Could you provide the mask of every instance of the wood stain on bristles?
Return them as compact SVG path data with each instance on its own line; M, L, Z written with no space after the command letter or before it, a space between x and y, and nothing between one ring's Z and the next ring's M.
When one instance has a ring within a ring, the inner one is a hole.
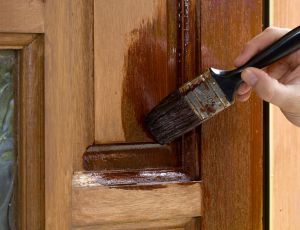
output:
M160 102L147 116L145 120L145 123L149 131L158 143L163 144L169 143L178 137L191 130L227 107L231 105L227 100L224 94L210 74L208 70L206 73L183 85L183 86Z

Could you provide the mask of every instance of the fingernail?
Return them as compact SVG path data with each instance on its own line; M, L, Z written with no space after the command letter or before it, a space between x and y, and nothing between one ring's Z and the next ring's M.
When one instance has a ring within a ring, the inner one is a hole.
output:
M258 80L256 75L253 73L254 72L248 69L246 69L242 74L242 78L248 85L253 86L257 83L257 79Z

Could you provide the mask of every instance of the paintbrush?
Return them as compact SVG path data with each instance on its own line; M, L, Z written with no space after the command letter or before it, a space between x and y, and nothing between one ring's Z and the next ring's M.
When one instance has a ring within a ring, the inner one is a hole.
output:
M202 123L230 106L234 103L235 92L242 82L241 73L245 68L249 67L264 68L300 48L300 26L291 31L281 38L260 52L242 66L233 70L221 70L213 68L209 68L206 72L191 81L186 83L161 101L157 106L152 109L145 119L145 124L147 129L158 143L163 144L169 143L178 137L193 129Z

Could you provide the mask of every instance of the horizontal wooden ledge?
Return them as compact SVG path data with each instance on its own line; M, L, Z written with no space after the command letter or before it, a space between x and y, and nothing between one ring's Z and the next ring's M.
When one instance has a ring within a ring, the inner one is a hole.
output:
M73 187L92 187L102 185L107 186L111 186L139 185L139 186L152 184L150 185L158 184L176 182L189 182L191 181L190 177L186 174L180 171L171 170L165 169L155 169L151 170L150 169L146 170L136 170L122 171L118 170L114 171L89 172L76 172L73 177Z
M123 144L101 145L94 145L89 147L86 151L83 156L83 165L84 169L88 171L107 170L111 170L130 169L135 170L145 168L170 168L179 167L181 162L181 155L178 151L178 147L176 143L169 145L163 145L149 143L137 144Z
M28 34L10 33L0 33L0 49L4 47L9 47L13 49L20 49L25 46L29 45L38 35L36 34Z
M75 173L73 180L72 205L72 221L74 227L93 225L109 224L126 222L145 221L164 219L185 218L201 216L202 206L202 193L201 182L195 181L191 181L151 183L128 185L120 185L110 186L98 184L82 183L77 183L79 173ZM86 173L85 179L93 181L92 174L89 179Z

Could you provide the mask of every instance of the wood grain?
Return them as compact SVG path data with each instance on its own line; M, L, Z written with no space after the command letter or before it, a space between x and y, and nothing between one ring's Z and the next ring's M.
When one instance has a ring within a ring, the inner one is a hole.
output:
M179 46L180 52L179 50L178 60L179 64L178 69L180 77L179 81L181 85L188 81L193 79L200 74L196 64L200 54L196 50L197 45L196 38L197 40L196 8L196 0L178 0L179 7L178 12L180 12L180 16L178 20L180 25L179 36L178 40ZM181 140L182 154L182 166L185 171L190 175L193 180L200 180L200 139L199 137L200 131L195 129L188 133L184 135Z
M300 191L300 184L299 180L300 170L300 158L299 154L300 146L300 132L299 128L293 125L285 118L280 109L270 104L270 187L270 229L278 230L283 229L296 230L300 224L299 214L300 212L300 201L299 197ZM270 12L271 20L271 25L279 27L293 28L299 25L300 17L298 10L300 6L300 2L296 0L285 2L277 0L270 1L272 11Z
M43 0L8 0L10 1L4 0L0 0L0 32L17 33L44 33L44 5L45 5Z
M45 211L45 230L60 229L69 229L71 225L71 201L72 185L71 187L73 165L72 163L74 151L76 151L73 146L77 141L81 141L80 135L72 129L77 126L76 121L80 121L77 116L80 116L75 113L75 103L77 102L79 95L74 97L76 90L82 86L74 84L73 78L71 71L71 59L67 56L71 51L70 36L70 30L71 17L69 7L70 1L63 1L56 0L52 1L46 1L45 19L47 22L45 26L45 31L46 35L45 40L45 76Z
M151 1L145 0L113 0L109 1L103 0L97 0L95 3L95 25L94 29L95 35L95 136L95 142L99 144L108 143L135 142L148 142L152 139L145 133L143 125L143 117L161 99L176 88L177 81L176 76L176 42L177 34L176 19L177 11L168 11L168 5L166 0L155 0ZM168 23L168 19L176 18Z
M161 219L170 219L182 217L195 217L201 215L201 185L197 182L164 184L161 186L151 185L151 184L142 186L136 185L123 187L95 186L91 187L87 186L73 187L73 196L72 200L73 206L73 226L98 225L112 223L116 222L116 215L118 223L126 222L158 220ZM75 176L72 184L80 184Z
M86 24L90 14L93 1L63 1L55 0L46 2L45 31L46 36L45 43L46 58L45 63L45 137L46 183L45 195L46 203L46 229L69 229L71 225L71 205L73 162L76 167L80 168L77 160L80 155L91 142L93 123L90 113L93 113L91 101L89 95L94 91L90 91L91 73L89 69L91 69L91 57L90 24Z
M93 42L94 42L93 33L94 5L93 0L73 0L71 6L72 19L71 28L71 40L72 48L70 53L70 57L72 61L72 68L73 84L74 90L72 91L73 95L76 99L74 111L77 115L76 120L73 121L77 123L72 129L78 136L77 140L73 143L75 151L73 153L73 170L78 171L83 170L82 160L82 156L88 146L94 143L94 132L95 128L94 123L95 116L94 115L94 60L93 49L94 51Z
M1 49L9 47L12 49L21 49L25 46L27 46L34 40L37 35L35 34L26 34L8 33L0 33L0 47Z
M44 209L44 41L42 36L38 36L20 51L20 69L17 81L18 87L18 94L16 99L18 118L17 138L19 159L18 164L18 175L17 196L19 201L16 210L19 210L18 215L18 229L30 229L34 230L43 229L45 216ZM15 35L16 37L11 41L22 41L26 35ZM0 38L0 46L2 44Z
M201 174L203 182L204 210L200 228L204 230L216 229L221 230L225 229L232 230L262 229L262 207L263 189L262 182L263 178L262 157L263 152L262 145L262 101L253 95L248 103L238 103L231 108L225 111L203 124L201 134ZM262 4L260 0L254 1L202 1L198 3L201 7L198 14L199 31L201 54L198 65L203 71L210 66L222 69L229 69L233 67L233 60L239 53L246 42L261 31L262 19Z
M130 230L137 230L158 229L167 229L180 228L178 227L184 228L186 224L193 220L190 219L192 218L175 218L177 219L163 220L147 221L139 222L135 222L119 224L112 224L104 225L90 226L76 227L72 229L79 230L125 230L123 229Z
M152 230L156 229L173 230L177 229L190 230L198 230L200 229L198 224L200 219L196 218L177 218L175 219L163 220L147 221L139 222L135 222L119 224L114 224L102 225L92 226L76 227L72 229L79 230L125 230L123 229L130 230Z

